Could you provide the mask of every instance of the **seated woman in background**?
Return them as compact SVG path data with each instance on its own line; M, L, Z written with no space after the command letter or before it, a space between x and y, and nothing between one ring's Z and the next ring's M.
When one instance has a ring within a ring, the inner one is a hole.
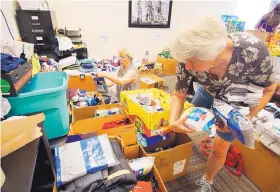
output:
M97 73L96 77L104 77L106 81L106 83L108 87L113 87L111 86L116 85L116 91L109 101L105 101L105 103L107 103L111 102L111 103L120 101L120 93L121 91L125 91L132 90L136 88L139 81L139 76L137 70L133 65L132 60L133 62L133 57L131 53L127 48L122 48L124 49L119 50L120 69L116 72L116 75L108 72L101 72Z
M256 24L255 28L262 31L267 32L276 32L279 26L280 22L280 3L277 3L273 9L262 17L258 23Z

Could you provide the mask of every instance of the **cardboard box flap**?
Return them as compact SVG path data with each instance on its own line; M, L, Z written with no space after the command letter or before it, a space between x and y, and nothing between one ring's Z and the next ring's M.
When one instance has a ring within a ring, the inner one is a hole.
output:
M88 107L80 108L76 108L72 109L72 123L73 123L80 120L86 119L93 118L96 110L106 110L116 108L120 108L120 114L124 114L124 113L120 104L109 104L107 105L100 105Z
M32 116L26 117L19 119L1 122L1 158L18 149L22 147L32 141L42 136L41 129L36 126L41 122L44 121L45 117L44 114L38 114Z

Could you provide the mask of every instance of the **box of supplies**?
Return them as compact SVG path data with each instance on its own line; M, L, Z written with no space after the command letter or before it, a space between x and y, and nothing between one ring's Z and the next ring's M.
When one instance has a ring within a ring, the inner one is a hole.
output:
M143 89L155 88L162 89L163 87L163 83L165 80L152 74L141 74L140 77L140 88Z
M166 59L158 55L157 58L157 62L162 63L165 76L166 75L175 75L176 73L176 68L178 61L175 59Z
M170 114L170 100L171 98L169 94L161 90L153 88L154 89L139 90L125 91L121 92L120 98L120 102L125 112L130 115L134 115L138 117L143 123L147 129L151 131L158 130L164 130L168 129ZM184 108L188 108L193 105L189 103L185 103Z
M187 174L187 170L190 158L192 151L193 142L191 138L186 134L182 134L176 133L172 140L168 149L157 152L154 152L159 148L161 148L161 143L158 145L154 147L150 147L149 149L143 148L140 144L140 156L151 156L155 157L155 164L164 183L174 180Z
M133 121L127 115L122 112L119 114L95 118L94 115L96 111L99 107L104 110L104 107L100 106L95 106L97 107L90 107L78 109L73 111L73 122L70 126L70 130L69 134L73 135L74 134L81 134L94 132L98 134L102 134L106 133L111 136L119 136L123 139L126 146L136 144L136 133L135 135L136 130ZM118 107L116 106L110 106L113 107Z
M120 115L118 114L122 115L125 114L120 104L109 104L107 105L100 105L83 108L74 108L72 111L72 123L74 123L80 120L88 119L92 118L96 118L105 116Z
M23 86L31 79L32 75L32 67L31 60L29 60L29 61L23 64L18 66L18 68L8 73L2 74L1 75L1 92L3 96L17 96Z

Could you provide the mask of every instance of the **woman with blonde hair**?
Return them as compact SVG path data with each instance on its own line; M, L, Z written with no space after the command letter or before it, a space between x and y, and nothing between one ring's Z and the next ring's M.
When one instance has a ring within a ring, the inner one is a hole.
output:
M133 62L133 56L131 52L126 48L124 48L119 50L120 69L114 74L107 72L100 72L95 75L98 77L104 77L106 81L106 83L108 87L113 87L111 86L116 85L116 88L115 95L112 95L110 103L111 102L118 102L120 99L120 93L121 91L125 91L132 90L136 88L138 83L139 83L139 76L137 70L134 66L132 62Z
M180 61L177 66L177 81L170 105L170 126L173 131L187 134L195 131L184 125L185 117L180 117L187 95L188 90L193 78L202 85L195 94L192 103L198 107L202 107L211 108L214 98L225 98L227 93L229 87L244 85L254 84L263 87L263 93L261 98L250 107L250 112L247 117L251 119L261 110L265 107L275 92L276 84L275 80L274 67L266 46L262 41L251 34L247 33L237 33L227 34L223 21L217 17L199 17L197 20L189 22L187 26L176 38L171 49L172 54L176 59ZM209 157L205 174L202 179L198 180L197 183L200 187L196 192L213 192L212 184L215 176L224 165L228 149L235 137L226 125L216 125L217 130L214 139L213 148Z
M262 31L267 32L276 32L279 26L280 22L280 2L275 5L275 6L271 11L264 15L256 25L255 28Z

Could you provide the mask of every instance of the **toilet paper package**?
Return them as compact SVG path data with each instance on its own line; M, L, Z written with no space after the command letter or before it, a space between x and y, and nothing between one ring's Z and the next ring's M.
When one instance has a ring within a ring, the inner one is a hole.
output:
M198 132L205 131L210 133L210 128L214 125L215 121L215 115L208 109L200 107L191 107L187 109L186 109L184 113L182 114L181 118L186 118L185 122L184 123L185 126L194 130Z
M255 138L254 137L254 132L253 128L254 128L253 124L247 117L243 115L237 110L230 105L223 101L218 99L214 99L213 106L213 110L216 116L220 118L228 127L235 137L245 145L250 148L254 149Z

